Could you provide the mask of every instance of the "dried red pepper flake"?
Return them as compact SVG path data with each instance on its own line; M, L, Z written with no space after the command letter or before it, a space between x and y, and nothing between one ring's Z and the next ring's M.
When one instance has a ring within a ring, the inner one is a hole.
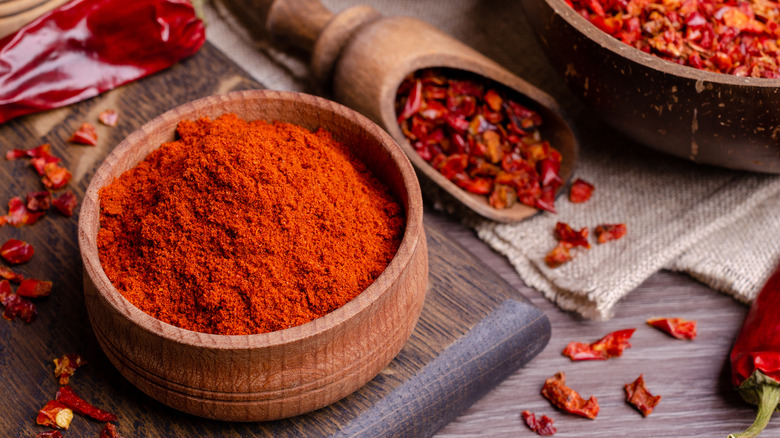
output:
M5 266L0 266L0 279L8 280L15 283L20 283L26 278L21 274L17 273Z
M69 140L69 142L86 145L91 145L93 146L97 144L97 135L96 128L91 124L85 121L73 134Z
M26 208L26 204L20 197L14 197L9 200L8 207L9 212L6 218L8 224L16 227L20 227L26 225L31 225L38 221L46 212L33 212Z
M545 262L549 268L555 268L573 259L570 249L571 245L566 242L558 242L557 246L547 253L545 257Z
M6 160L14 160L24 158L35 158L47 156L51 156L51 146L49 143L45 143L33 148L28 150L18 149L13 149L6 153Z
M579 178L572 183L570 188L570 192L569 197L570 201L574 203L583 203L589 200L592 195L594 189L593 185Z
M613 240L617 240L623 237L627 232L626 224L603 224L596 227L595 232L599 245Z
M565 373L559 372L546 380L542 389L541 394L550 401L552 405L566 412L592 419L595 419L599 411L599 405L596 397L592 396L586 401L574 390L565 385Z
M68 429L73 418L73 411L59 401L55 400L51 400L46 403L43 408L39 410L36 422L40 425L53 427L61 429Z
M87 362L79 355L75 353L67 354L60 357L53 359L54 369L54 376L59 378L59 385L66 385L69 383L69 379L75 372L77 368L87 364Z
M518 202L539 209L555 212L554 204L555 192L563 182L559 175L562 158L560 153L542 139L537 127L542 123L541 115L517 101L520 97L486 79L460 71L443 69L425 69L416 72L406 78L398 88L396 102L396 111L402 132L419 156L428 162L448 179L466 191L488 197L487 202L496 209L511 207Z
M553 424L553 420L545 415L537 419L535 413L526 410L521 413L523 419L526 425L540 436L553 436L557 431Z
M26 299L19 296L13 292L8 280L0 280L0 302L4 307L3 318L12 321L18 316L21 319L27 323L31 323L37 315L37 311L33 303Z
M591 246L587 239L589 232L586 226L576 232L569 224L561 222L557 222L554 231L556 237L558 241L567 243L572 247L581 247L589 249Z
M100 438L122 438L119 434L115 425L111 423L106 423L100 434Z
M42 191L38 192L27 193L27 201L26 206L29 211L37 212L41 211L45 211L49 209L51 205L52 197L50 192L46 191Z
M711 0L700 2L687 0L666 2L637 0L612 1L606 0L568 0L571 6L600 29L625 43L666 60L700 69L739 76L780 78L780 25L780 5L775 1L734 2L729 0Z
M71 173L65 168L54 162L49 162L44 165L44 172L42 180L44 186L51 190L58 190L65 186L70 181L72 177Z
M662 396L654 396L647 390L642 373L640 376L633 382L624 386L626 394L626 401L631 404L642 413L643 416L648 416L658 404Z
M599 340L589 344L578 342L570 342L561 353L574 361L587 360L605 360L614 357L618 357L622 355L623 351L631 346L629 340L636 329L632 328L616 331L608 334Z
M64 385L59 388L56 395L56 400L60 402L80 415L87 416L102 422L107 422L116 421L117 417L115 414L105 411L94 406L77 395L70 386Z
M659 329L664 332L676 338L694 340L697 334L697 324L695 320L687 320L680 318L650 318L645 322L649 325Z
M46 297L50 295L53 283L50 281L44 281L33 279L26 279L21 282L16 291L17 295L29 298L37 298Z
M15 239L8 239L0 248L0 256L10 264L22 264L27 262L34 256L34 248L27 242Z
M118 112L112 109L108 109L101 112L98 117L99 121L103 124L107 126L114 127L118 124Z
M63 438L63 437L62 433L58 430L49 430L51 431L40 432L34 436L36 437L34 438Z
M65 216L69 217L73 215L73 212L78 203L77 199L74 193L70 191L66 191L57 197L53 199L52 203L56 210Z
M52 163L58 163L62 160L60 158L50 155L44 156L31 158L31 164L38 174L38 175L43 176L45 175L45 168L47 164Z

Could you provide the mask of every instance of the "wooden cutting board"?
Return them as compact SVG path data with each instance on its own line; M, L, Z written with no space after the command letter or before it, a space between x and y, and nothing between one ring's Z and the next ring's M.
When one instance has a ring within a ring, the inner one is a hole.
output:
M421 318L412 336L396 359L366 386L338 403L306 415L268 423L231 423L202 419L170 409L140 392L120 376L101 351L89 325L82 294L82 269L77 242L77 214L69 219L52 211L32 227L0 227L0 244L13 237L30 242L37 252L31 261L16 270L26 275L55 282L51 297L36 301L40 315L32 324L0 320L0 436L29 437L48 429L35 425L36 413L58 390L51 360L66 353L80 353L88 362L70 381L75 391L98 406L118 414L117 426L124 437L216 436L223 437L259 436L289 437L296 436L430 436L504 378L539 353L550 339L550 326L546 317L492 270L438 230L435 224L426 220L430 264L429 291ZM76 105L0 124L0 154L12 148L28 149L48 141L74 177L69 186L80 199L100 162L124 137L155 116L175 106L200 97L241 89L264 88L208 43L196 55L170 69ZM25 160L0 162L0 177L3 183L0 204L4 207L9 198L44 189L38 176ZM74 130L87 120L98 127L99 143L96 147L74 145L66 142ZM77 416L64 436L97 437L103 425ZM97 124L97 114L108 107L120 111L119 126L112 128Z

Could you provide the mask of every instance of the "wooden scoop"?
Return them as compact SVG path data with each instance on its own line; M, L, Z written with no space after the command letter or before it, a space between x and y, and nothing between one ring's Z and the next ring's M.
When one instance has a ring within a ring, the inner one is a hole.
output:
M487 197L466 192L447 179L417 154L404 136L398 124L394 105L398 87L407 75L417 70L434 67L453 68L481 75L515 90L536 103L535 109L545 120L540 133L564 156L559 175L566 181L570 177L577 158L578 144L572 129L564 119L561 110L552 97L514 75L493 61L427 23L408 17L384 17L369 6L355 6L334 15L317 0L261 0L260 16L265 18L266 28L272 36L311 53L310 67L315 79L338 101L364 114L386 129L400 145L417 170L473 211L486 218L505 223L516 222L535 214L538 210L519 203L508 209L495 209L488 204Z

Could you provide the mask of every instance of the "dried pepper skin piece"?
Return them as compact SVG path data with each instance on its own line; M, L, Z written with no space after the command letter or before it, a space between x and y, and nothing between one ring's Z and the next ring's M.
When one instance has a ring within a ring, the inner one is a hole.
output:
M57 211L63 215L68 217L72 216L75 208L78 204L77 198L74 193L70 191L66 191L57 197L52 200L52 204Z
M103 111L99 114L98 119L101 123L107 126L114 127L118 124L118 112L112 109L108 109Z
M87 363L80 355L73 353L69 354L66 354L60 357L53 359L54 367L54 376L58 378L60 385L66 385L69 383L69 379L75 372L77 368L87 364Z
M565 385L565 373L559 372L546 380L542 389L541 394L552 403L556 407L566 412L585 417L591 419L595 419L599 411L599 405L596 397L592 396L586 401L574 390Z
M100 434L100 438L122 438L119 434L115 425L111 423L106 423Z
M40 425L54 427L60 429L68 429L73 418L73 411L62 403L56 400L51 400L44 405L44 407L39 410L36 423Z
M37 315L37 310L32 302L13 293L12 289L8 280L0 280L0 302L4 307L3 318L12 322L17 316L25 322L30 323L34 320Z
M22 264L27 262L34 256L34 248L29 243L15 239L8 239L0 248L0 257L10 264Z
M591 198L594 189L593 185L579 178L572 183L570 188L570 192L569 197L570 201L574 203L583 203L587 201Z
M4 266L0 266L0 279L4 279L17 284L22 282L25 278L23 275L15 272L9 268Z
M51 190L58 190L64 187L72 179L72 174L65 168L54 162L49 162L44 165L43 176L42 181L45 187Z
M97 145L97 132L95 127L91 124L85 121L72 135L68 141L74 143L93 146Z
M627 229L626 225L621 223L622 224L603 224L596 227L595 232L599 245L613 240L617 240L625 236Z
M9 214L5 216L8 224L15 227L19 227L36 223L46 212L33 212L27 209L25 202L24 203L20 197L14 197L9 200L8 207Z
M169 67L175 63L196 53L205 41L205 28L189 1L181 0L73 0L44 14L12 34L0 40L0 57L9 64L0 76L0 90L14 90L13 94L5 97L0 105L0 123L21 115L59 107L81 101Z
M635 328L616 331L608 334L599 340L589 344L578 342L571 342L563 349L562 354L568 357L573 361L588 360L605 360L614 357L618 357L622 355L623 351L631 346L629 340L635 331Z
M547 266L551 268L555 268L573 259L573 257L570 251L571 245L566 242L560 241L562 242L558 242L557 246L550 251L545 257L545 262Z
M23 297L32 298L40 298L49 296L52 288L52 281L44 281L33 279L26 279L21 282L16 291L16 294Z
M36 212L45 211L49 209L51 205L52 199L51 193L47 191L41 191L39 192L33 192L27 194L27 202L26 206L29 211Z
M486 79L455 70L435 69L430 68L411 73L398 88L396 99L396 112L401 130L418 155L459 187L471 193L488 196L488 202L494 209L508 208L518 202L538 209L555 212L554 204L555 192L563 183L560 174L562 155L541 137L538 128L542 123L542 118L537 112L523 105L508 90Z
M109 422L116 421L117 417L115 414L105 411L94 406L77 395L70 386L64 385L59 388L56 395L56 400L60 402L80 415L87 416L102 422Z
M646 417L650 414L660 401L661 397L660 395L654 396L647 390L642 373L633 383L623 385L626 393L626 401L632 405Z
M524 421L529 428L541 436L553 436L557 431L553 424L553 420L545 415L538 419L536 417L535 413L525 410L527 411L522 411L521 415Z
M577 247L577 246L589 249L591 246L587 239L589 232L586 226L578 231L576 231L568 224L561 222L557 222L554 230L557 240L568 243L573 247Z
M63 438L63 437L62 433L58 430L50 430L52 431L39 432L39 433L35 435L35 438Z
M680 318L650 318L645 322L649 325L659 329L664 332L676 338L693 340L697 335L697 324L695 320L687 320Z
M33 148L28 150L18 149L13 149L6 153L6 160L15 160L23 158L38 158L46 156L51 156L51 146L49 143L45 143Z

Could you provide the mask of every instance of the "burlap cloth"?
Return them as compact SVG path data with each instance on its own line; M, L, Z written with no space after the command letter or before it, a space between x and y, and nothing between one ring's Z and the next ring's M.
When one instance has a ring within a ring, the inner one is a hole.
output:
M584 204L572 204L562 195L556 202L558 214L541 213L517 225L505 225L467 217L481 239L508 258L524 281L564 309L572 310L592 319L609 319L620 299L661 268L681 271L746 303L754 297L780 258L780 177L727 170L698 165L661 154L639 146L611 131L580 106L547 64L516 1L437 0L367 1L326 0L322 2L334 13L357 4L369 4L384 14L412 16L437 26L553 95L561 102L580 133L581 160L574 174L596 185L592 199ZM217 0L206 6L207 39L231 57L268 88L312 92L304 54L280 50L265 34L251 0ZM591 230L603 223L626 223L629 232L625 238L578 252L574 260L554 270L543 264L544 255L556 245L552 230L557 221L567 222L576 228L587 227Z

